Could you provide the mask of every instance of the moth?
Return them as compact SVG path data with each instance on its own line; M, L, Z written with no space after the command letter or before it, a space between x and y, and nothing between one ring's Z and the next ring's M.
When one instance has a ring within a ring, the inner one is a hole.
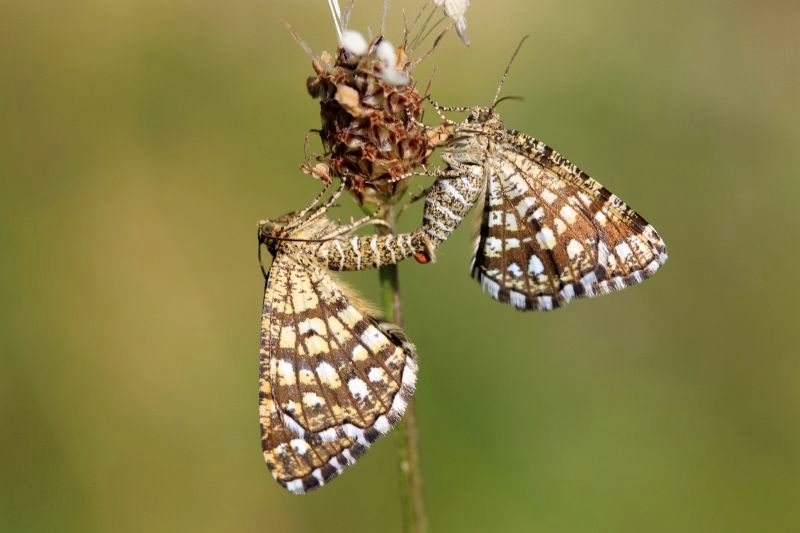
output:
M482 219L471 263L471 274L491 297L521 310L551 310L565 305L573 299L601 295L639 283L653 275L667 260L665 242L645 219L620 199L548 145L523 133L507 129L495 110L502 85L508 75L508 66L491 107L447 108L433 103L443 121L442 159L448 167L436 174L437 179L426 195L422 226L415 233L427 236L435 247L448 238L476 203L483 199ZM444 116L443 111L469 112L465 121L456 123ZM419 255L425 263L430 259L423 253Z
M259 223L259 255L263 244L274 257L266 277L260 336L260 372L259 409L263 455L272 475L287 490L299 494L328 483L361 456L377 438L388 432L404 413L414 393L418 366L416 349L400 328L381 319L343 284L334 281L328 270L361 270L403 260L425 245L411 236L350 236L356 228L372 220L366 219L342 226L328 219L325 213L341 192L341 188L325 205L317 205L320 197L304 210Z

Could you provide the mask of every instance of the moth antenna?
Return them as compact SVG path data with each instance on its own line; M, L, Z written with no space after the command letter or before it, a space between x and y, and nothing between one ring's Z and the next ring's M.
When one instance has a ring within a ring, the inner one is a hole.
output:
M314 198L310 204L298 212L296 214L293 221L287 224L284 229L288 230L295 229L306 222L304 219L307 214L313 209L314 209L324 196L327 191L329 187L325 186L321 192Z
M430 97L426 97L434 109L438 116L443 120L445 124L450 125L454 125L457 123L444 115L444 112L469 112L473 111L473 108L461 106L457 107L449 107L441 105Z
M452 107L444 106L440 104L431 98L429 96L428 100L433 107L441 111L454 112L471 112L474 108L463 106Z
M490 109L494 109L494 108L497 103L504 84L508 76L511 67L521 48L524 43L531 35L525 35L521 40L517 46L512 56L507 65L498 87L496 93L495 97L493 101Z
M524 101L524 98L520 96L507 96L499 99L494 103L490 109L490 111L493 111L498 105L504 101L512 100L515 101Z
M337 189L324 205L317 207L315 212L305 220L301 224L306 224L317 219L325 213L328 209L332 207L341 195L345 188L346 182L344 178L340 178L340 184Z

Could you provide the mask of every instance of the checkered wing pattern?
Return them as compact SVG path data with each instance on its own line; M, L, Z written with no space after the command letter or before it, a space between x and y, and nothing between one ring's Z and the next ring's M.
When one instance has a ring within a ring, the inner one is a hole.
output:
M604 294L638 283L653 275L667 259L665 244L653 228L638 214L605 188L548 146L521 133L508 131L499 142L492 143L487 159L487 189L483 219L472 265L472 275L492 297L522 310L549 310L563 306L573 299Z
M377 438L389 431L402 415L415 390L417 363L415 348L398 328L372 317L336 284L322 264L313 257L279 251L270 269L265 291L261 328L260 369L260 417L263 451L266 462L276 480L291 492L300 494L325 484L358 459Z

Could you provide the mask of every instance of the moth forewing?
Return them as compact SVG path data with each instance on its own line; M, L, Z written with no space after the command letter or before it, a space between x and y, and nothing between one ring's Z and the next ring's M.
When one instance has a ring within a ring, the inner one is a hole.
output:
M352 246L362 258L348 257L344 262L348 266L365 268L371 262L379 261L384 247L391 248L392 244L367 236L354 241L337 225L321 217L311 224L298 224L289 217L285 224L275 224L262 235L274 257L266 282L261 328L260 367L260 420L264 458L274 478L289 491L300 494L327 483L359 458L376 439L390 430L403 414L414 393L417 371L416 350L399 328L383 321L372 313L353 292L333 280L328 270L334 243Z

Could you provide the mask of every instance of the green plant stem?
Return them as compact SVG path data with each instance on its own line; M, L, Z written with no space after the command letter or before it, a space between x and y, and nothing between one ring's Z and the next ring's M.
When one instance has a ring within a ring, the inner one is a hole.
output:
M423 533L427 531L427 519L425 514L415 404L413 399L407 407L404 417L397 425L395 429L400 481L401 510L403 518L404 533ZM387 265L380 268L379 275L383 308L387 320L403 328L402 304L399 291L399 270L397 265ZM386 218L392 229L386 232L391 232L394 228L393 209Z

